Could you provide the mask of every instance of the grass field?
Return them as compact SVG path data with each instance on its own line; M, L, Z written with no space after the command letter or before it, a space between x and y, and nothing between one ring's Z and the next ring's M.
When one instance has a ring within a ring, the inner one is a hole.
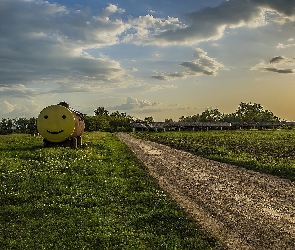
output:
M84 133L83 139L88 145L81 149L59 148L42 148L42 138L25 135L10 135L0 136L0 235L0 249L128 249L202 249L219 248L215 239L209 236L195 224L193 220L167 196L149 176L144 167L133 156L127 147L117 139L113 133Z
M266 130L262 131L254 130L228 131L187 132L137 133L133 133L133 136L165 144L175 148L182 149L207 158L229 163L239 166L258 171L275 175L293 180L295 180L295 129L291 130Z

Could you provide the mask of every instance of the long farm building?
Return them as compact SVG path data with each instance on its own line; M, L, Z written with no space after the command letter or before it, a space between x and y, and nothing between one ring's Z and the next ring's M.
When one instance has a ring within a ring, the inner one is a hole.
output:
M137 123L130 124L134 132L141 131L156 131L154 132L161 131L198 131L219 130L226 130L249 129L259 129L257 130L267 129L290 128L295 127L295 122L143 122Z

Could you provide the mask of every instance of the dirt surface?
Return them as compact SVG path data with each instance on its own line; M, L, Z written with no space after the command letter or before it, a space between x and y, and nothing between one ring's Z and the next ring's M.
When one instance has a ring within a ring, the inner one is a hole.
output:
M295 250L295 183L288 180L269 175L259 173L231 165L210 160L189 153L152 142L136 139L127 134L119 133L118 137L127 144L134 153L147 167L151 175L158 180L160 186L172 196L187 212L191 214L198 223L221 241L227 245L229 249L271 249L280 250L291 249Z

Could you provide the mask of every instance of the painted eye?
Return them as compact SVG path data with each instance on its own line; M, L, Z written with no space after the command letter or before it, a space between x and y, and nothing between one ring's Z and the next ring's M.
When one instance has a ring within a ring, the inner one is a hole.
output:
M65 119L66 117L66 115L63 115L62 118Z
M44 118L47 119L48 119L48 115L45 115Z

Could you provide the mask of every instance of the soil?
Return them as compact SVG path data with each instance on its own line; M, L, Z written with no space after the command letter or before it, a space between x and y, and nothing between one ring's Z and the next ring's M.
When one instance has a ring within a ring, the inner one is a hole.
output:
M124 133L118 133L118 137L127 144L139 160L143 162L152 176L156 179L161 187L182 207L204 228L223 243L230 249L253 249L257 250L268 249L282 250L291 249L295 250L295 182L277 177L206 159L184 151L173 149L167 146L148 141L141 140Z

